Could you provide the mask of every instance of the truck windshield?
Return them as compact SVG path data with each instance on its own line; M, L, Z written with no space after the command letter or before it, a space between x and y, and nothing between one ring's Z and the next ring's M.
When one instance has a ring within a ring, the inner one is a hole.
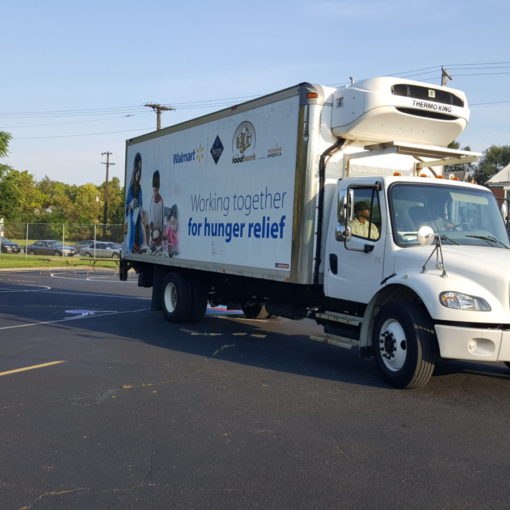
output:
M482 245L503 248L509 248L509 238L495 199L490 191L435 184L400 184L396 183L389 188L389 199L394 239L397 244L403 246L418 245L416 231L423 225L428 225L433 228L434 232L441 235L443 244Z

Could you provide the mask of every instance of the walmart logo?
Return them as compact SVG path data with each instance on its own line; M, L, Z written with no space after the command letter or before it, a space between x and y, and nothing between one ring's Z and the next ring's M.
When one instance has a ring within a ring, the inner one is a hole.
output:
M189 152L181 152L173 154L173 163L174 165L192 162L193 161L198 161L199 163L204 159L205 155L204 156L205 149L201 144L198 148L193 150Z

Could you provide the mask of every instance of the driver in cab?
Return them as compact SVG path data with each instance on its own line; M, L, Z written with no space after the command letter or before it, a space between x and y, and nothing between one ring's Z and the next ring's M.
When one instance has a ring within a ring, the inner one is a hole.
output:
M351 229L352 235L373 240L379 239L380 235L377 227L374 223L370 221L370 204L366 201L356 202L354 208L355 217L351 224Z

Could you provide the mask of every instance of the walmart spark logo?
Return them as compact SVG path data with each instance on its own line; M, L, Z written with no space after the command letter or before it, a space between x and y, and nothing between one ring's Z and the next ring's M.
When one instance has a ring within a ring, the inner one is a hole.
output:
M196 150L196 156L195 156L199 163L205 158L205 149L201 144Z

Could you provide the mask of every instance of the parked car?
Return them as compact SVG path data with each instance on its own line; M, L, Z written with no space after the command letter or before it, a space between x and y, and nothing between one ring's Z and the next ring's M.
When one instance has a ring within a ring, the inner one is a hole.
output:
M31 244L26 247L27 254L49 255L62 256L74 256L76 253L75 247L71 246L63 245L62 242L55 240L40 240Z
M13 242L8 239L2 236L1 241L1 253L20 253L21 251L20 247L17 243Z
M104 257L119 258L122 250L122 246L120 244L111 242L97 242L89 246L81 249L80 255L84 257Z
M79 241L79 242L73 245L77 253L80 253L81 249L93 245L95 241L93 240L82 240L84 241Z

